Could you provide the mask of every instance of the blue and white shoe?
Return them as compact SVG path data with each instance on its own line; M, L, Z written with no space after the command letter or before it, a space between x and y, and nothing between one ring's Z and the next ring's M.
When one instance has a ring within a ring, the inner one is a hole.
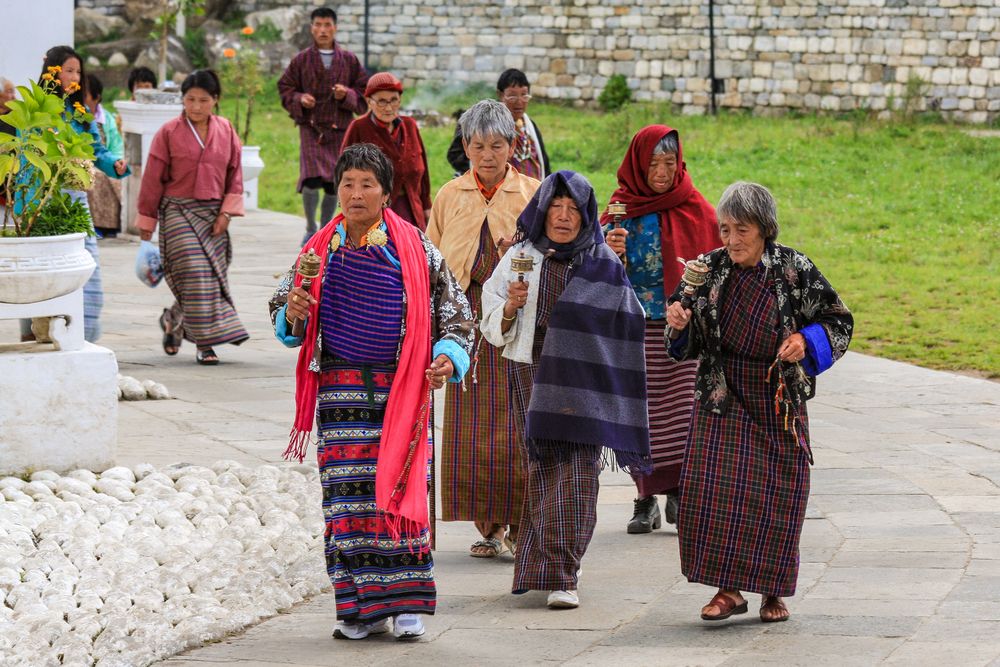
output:
M385 618L381 620L371 623L338 621L333 633L333 636L338 639L357 640L363 639L373 634L381 634L389 631L389 619Z
M333 637L338 639L353 640L360 640L366 638L370 633L368 624L358 622L338 621L333 632Z
M394 617L394 622L393 633L396 639L403 640L408 640L417 638L421 636L425 633L425 628L419 615L413 614L400 614Z

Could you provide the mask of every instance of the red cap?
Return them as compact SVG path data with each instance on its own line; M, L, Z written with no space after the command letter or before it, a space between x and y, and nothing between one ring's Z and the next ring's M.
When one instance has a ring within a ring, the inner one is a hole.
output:
M364 94L365 97L370 97L377 92L382 91L395 91L399 93L403 93L403 86L400 80L392 74L388 72L380 72L371 76L368 80Z

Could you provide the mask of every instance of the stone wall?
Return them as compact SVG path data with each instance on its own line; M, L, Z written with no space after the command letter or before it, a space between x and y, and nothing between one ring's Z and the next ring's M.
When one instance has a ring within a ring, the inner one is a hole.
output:
M859 108L881 111L908 98L918 110L937 110L958 121L985 122L1000 116L1000 2L989 0L717 0L715 11L716 75L723 90L715 96L718 106L774 113L792 109L846 111ZM533 94L584 104L594 102L611 74L624 74L637 99L670 102L684 113L701 114L710 108L708 5L706 1L652 0L612 3L602 0L426 0L413 2L371 0L371 65L396 72L408 82L494 82L498 73L509 66L525 70L533 84ZM361 54L363 0L332 3L340 16L340 40ZM312 0L239 0L236 4L245 11L291 5L309 9L320 3ZM124 0L81 0L85 2L115 4Z

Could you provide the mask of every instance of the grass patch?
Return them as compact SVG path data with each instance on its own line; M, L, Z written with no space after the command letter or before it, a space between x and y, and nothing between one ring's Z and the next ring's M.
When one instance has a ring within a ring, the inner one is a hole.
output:
M532 116L542 129L553 167L578 170L592 180L602 207L616 186L616 170L632 135L645 124L664 123L680 129L685 160L698 189L714 203L727 185L737 180L755 180L771 188L779 204L780 241L808 254L834 285L856 316L854 350L935 368L972 371L1000 378L1000 188L1000 138L968 136L961 127L937 123L890 124L812 115L773 119L736 113L710 117L679 117L663 105L633 104L609 114L532 102ZM300 214L301 200L294 190L298 176L298 131L279 103L273 82L268 83L258 105L254 133L267 166L261 176L260 204L264 208ZM486 86L472 91L427 88L408 92L404 98L447 115L491 93ZM429 156L433 193L453 175L445 157L453 126L421 130ZM223 101L224 115L233 109Z

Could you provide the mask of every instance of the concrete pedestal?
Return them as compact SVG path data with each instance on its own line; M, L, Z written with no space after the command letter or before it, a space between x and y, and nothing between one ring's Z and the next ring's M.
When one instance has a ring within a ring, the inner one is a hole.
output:
M137 202L141 181L142 170L148 157L150 145L157 131L168 121L179 116L183 108L178 95L165 93L161 91L153 91L144 97L162 96L166 99L175 99L175 103L159 103L132 101L123 101L115 103L115 107L122 119L122 132L125 143L125 157L132 171L131 175L123 180L121 223L123 230L133 234L140 233L135 226L135 219L137 215Z
M258 209L259 175L265 166L260 156L260 146L242 146L241 161L243 180L244 209L248 211Z
M0 475L18 474L33 470L49 469L61 472L82 468L99 471L114 466L118 421L117 380L117 361L112 351L86 342L82 348L74 351L53 351L48 346L34 345L26 351L0 351Z

